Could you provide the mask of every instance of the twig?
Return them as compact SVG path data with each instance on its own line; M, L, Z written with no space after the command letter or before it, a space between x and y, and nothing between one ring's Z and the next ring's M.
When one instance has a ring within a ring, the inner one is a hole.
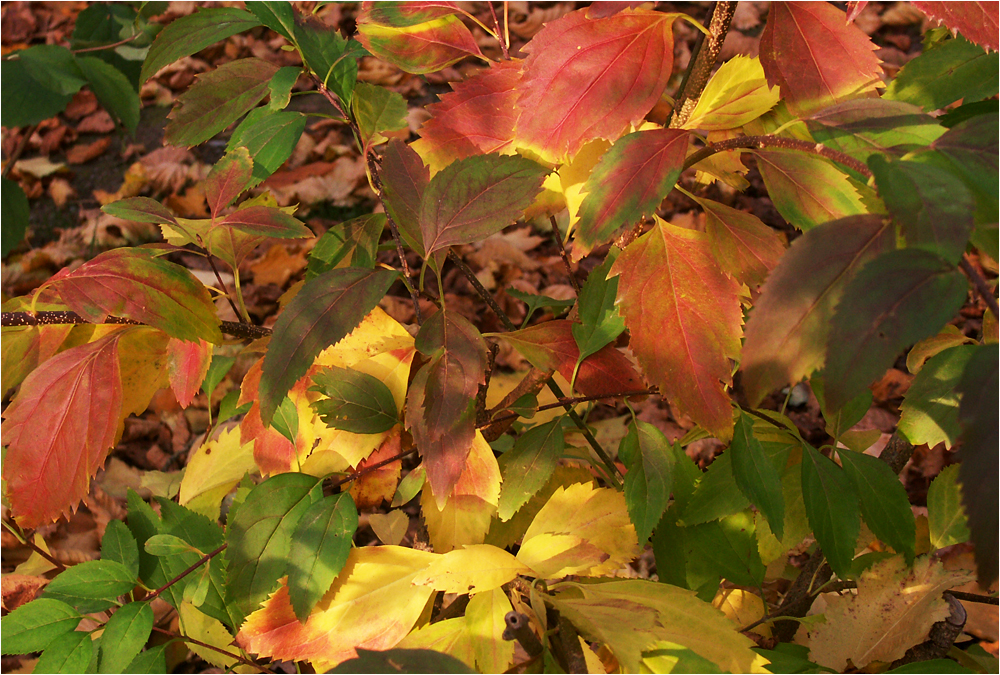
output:
M871 178L872 174L866 165L853 157L826 147L824 145L802 140L771 135L746 136L729 139L710 144L690 155L685 161L683 168L684 170L719 152L736 149L761 149L769 147L784 149L791 149L818 155L839 163L852 169L867 178Z
M224 543L214 550L206 554L196 562L162 586L158 588L144 598L144 600L151 600L157 597L178 582L193 572L219 554L227 548L227 544Z
M533 409L535 413L547 410L586 402L602 400L612 398L624 398L642 395L653 395L659 392L656 387L651 387L646 389L591 396L585 396L564 398L560 399L553 403L541 405ZM482 427L490 426L493 424L503 422L509 419L516 419L522 415L516 413L496 416L481 426Z
M252 667L263 673L270 673L270 670L253 661L246 658L241 655L233 653L218 647L188 636L154 626L152 630L179 640L206 648L232 658L246 666Z
M25 534L18 528L5 521L2 523L17 536L16 537L32 550L52 564L60 571L67 569L66 565L33 542L33 537Z
M1000 597L978 594L953 590L950 590L946 592L959 600L981 604L996 605L1000 604Z
M510 57L505 38L501 36L500 25L492 3L492 1L487 3L490 9L490 11L496 27L498 42L500 42L504 59L509 61Z
M25 149L31 137L37 129L39 125L35 124L28 127L24 130L24 134L12 154L8 157L1 173L0 177L4 178L8 178L14 166Z
M75 313L70 311L39 311L33 315L28 312L2 312L2 327L53 325L60 325L69 324L73 325L94 323ZM270 336L273 332L270 328L243 323L227 321L220 321L220 328L223 333L242 339L257 339ZM105 318L104 324L125 325L148 325L138 321L112 316Z
M114 43L109 44L71 50L73 54L85 53L110 49L113 49L133 41L144 34L140 31L138 31L131 36Z
M344 484L357 479L382 467L406 457L416 452L418 450L414 447L368 466L330 484L331 489L336 488Z
M234 302L225 283L224 283L211 255L206 255L207 260L230 305L233 310L235 315L240 319L240 323L249 323L241 313Z
M993 313L995 317L1000 316L1000 311L997 300L993 295L993 291L988 284L971 263L966 253L959 261L959 266L966 274L972 282L979 294L984 300L989 308Z
M475 274L455 252L449 248L447 256L463 274L473 287L477 294L481 297L500 320L506 329L510 331L516 331L517 327L510 319L485 287L481 283L478 279Z
M678 128L687 121L696 105L710 77L723 46L738 2L719 1L715 4L708 28L711 37L707 38L701 32L693 57L693 61L687 72L671 114L669 128Z
M572 286L577 294L579 295L581 289L579 284L573 273L570 260L563 241L555 216L550 215L550 221L554 237L559 248L561 256L567 271L567 275Z

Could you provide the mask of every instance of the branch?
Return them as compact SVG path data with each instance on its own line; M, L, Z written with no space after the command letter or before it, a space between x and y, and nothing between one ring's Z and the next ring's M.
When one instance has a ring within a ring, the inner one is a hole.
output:
M672 111L668 128L679 128L688 120L700 97L710 77L723 46L738 2L719 1L715 5L708 28L711 37L706 39L704 33L699 32L692 63L689 67Z
M634 396L653 395L658 393L657 387L651 387L646 389L591 396L586 396L562 398L553 403L542 405L533 409L535 413L542 411L586 402L595 401L613 398L625 398ZM485 427L512 419L516 419L522 415L515 413L511 413L498 416L491 419L480 427Z
M140 31L138 31L129 37L110 44L72 50L72 54L76 54L113 49L133 41L144 34Z
M573 272L570 259L564 245L562 237L557 224L555 216L550 216L550 221L554 237L559 247L560 253L567 271L567 275L574 290L579 295L581 288Z
M28 312L2 312L2 327L80 324L90 324L94 323L71 311L39 311L33 315ZM266 327L228 321L220 321L220 328L223 333L242 339L258 339L272 335L272 329ZM105 319L104 324L125 325L135 325L139 326L148 325L137 321L114 316L110 316Z
M414 447L368 466L332 483L330 488L335 488L359 478L378 469L415 453L418 450Z
M997 299L994 297L993 292L986 280L982 277L969 260L967 255L963 255L959 262L959 266L967 275L995 317L1000 316Z
M771 135L745 136L721 141L708 145L689 156L684 163L684 170L719 152L736 149L761 149L769 147L784 149L791 149L818 155L836 162L848 167L867 178L871 178L872 174L866 165L858 160L846 154L828 148L821 144L802 140Z
M165 584L148 595L143 600L151 600L157 597L172 586L193 572L219 554L227 548L227 544L223 543L222 545L204 556Z

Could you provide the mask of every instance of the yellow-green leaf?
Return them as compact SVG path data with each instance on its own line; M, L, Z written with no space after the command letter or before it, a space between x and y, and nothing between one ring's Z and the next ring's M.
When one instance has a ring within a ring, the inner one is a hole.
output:
M738 128L765 113L778 103L780 96L778 87L768 87L759 59L738 55L721 66L708 82L683 128L706 130L725 130Z
M430 586L439 591L458 594L473 594L493 590L514 579L520 574L532 575L532 570L506 551L491 545L481 544L479 545L468 545L463 548L450 551L435 561L422 573L413 580L415 584Z

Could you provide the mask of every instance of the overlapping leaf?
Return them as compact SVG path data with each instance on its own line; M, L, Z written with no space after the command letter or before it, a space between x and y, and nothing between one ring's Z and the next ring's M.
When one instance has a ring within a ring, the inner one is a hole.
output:
M136 222L146 222L171 225L177 226L177 221L171 211L158 202L147 197L134 197L128 199L120 200L102 207L102 211L111 215Z
M861 511L867 525L878 538L892 547L894 551L904 554L906 562L912 564L915 553L915 523L906 491L898 477L885 462L872 456L847 450L838 452L844 470L860 498Z
M828 147L845 153L865 162L873 154L878 153L894 155L902 155L914 147L927 146L946 131L935 119L926 114L919 108L910 104L883 98L850 100L813 113L806 121L810 132L814 139Z
M336 26L327 25L313 16L292 11L282 10L284 16L281 20L300 49L305 66L315 74L325 87L335 93L346 107L350 106L357 79L358 66L357 59L367 53L356 40L344 40Z
M933 446L943 442L948 449L958 440L960 432L958 414L961 397L955 389L969 361L976 349L974 345L958 345L947 349L927 360L914 379L905 394L900 410L899 429L911 443Z
M386 385L371 375L350 369L330 367L312 376L316 386L311 389L324 393L325 397L313 403L313 407L328 426L356 433L376 433L387 431L397 423L396 405L391 392Z
M363 83L355 88L352 98L352 110L361 134L361 142L364 149L386 142L387 138L384 134L391 132L397 132L407 127L406 117L407 111L406 100L399 94L379 86Z
M802 490L808 520L828 562L835 573L842 577L849 573L854 555L855 544L860 531L859 497L843 469L808 445L804 445L801 468Z
M778 88L768 85L759 59L738 55L720 66L708 82L683 127L687 129L716 130L736 129L764 114L777 104L780 96Z
M659 386L661 393L703 427L723 439L731 437L733 423L730 402L724 388L731 380L730 359L737 359L740 351L741 316L737 283L718 268L706 234L680 228L658 220L654 229L629 246L618 258L611 273L620 275L619 288L620 310L631 333L631 346L648 379Z
M233 132L226 147L227 153L238 147L246 147L253 160L253 172L249 187L255 186L276 171L291 155L305 127L306 117L301 113L293 111L275 111L267 107L259 107L250 112Z
M998 8L994 3L980 1L957 4L953 3L919 0L913 4L931 18L939 21L951 29L956 30L969 39L987 49L998 50Z
M254 471L253 448L250 443L241 443L239 430L234 428L223 431L217 439L205 442L190 454L187 463L187 467L179 489L178 500L181 505L210 518L218 518L221 501L239 482L249 472Z
M200 391L212 358L212 345L204 340L196 341L182 341L171 338L167 346L167 370L172 390L178 402L183 409L189 406L194 396Z
M431 587L447 593L468 594L475 594L497 589L521 574L532 574L531 570L505 550L490 545L468 545L463 548L450 551L431 563L429 567L415 577L412 583Z
M142 66L139 80L142 84L164 67L186 56L190 56L215 43L241 32L260 25L260 21L247 11L232 7L222 8L203 8L195 13L177 18L161 31L151 45Z
M732 277L750 286L760 285L777 263L786 248L781 235L767 226L753 214L738 210L715 201L694 197L695 201L701 206L706 216L706 230L714 254L719 263Z
M392 140L387 146L383 155L381 177L383 184L383 198L387 213L394 221L404 242L421 256L425 257L420 221L421 201L430 179L429 171L415 151L400 140Z
M631 520L635 527L639 541L646 542L667 507L671 492L674 458L669 442L662 432L649 423L634 420L620 444L618 455L627 468L624 489L626 503Z
M998 87L997 65L1000 60L995 52L990 54L960 36L926 51L908 63L886 89L885 98L905 102L922 107L929 112L942 108L960 99L968 103L996 95Z
M324 497L310 505L301 516L292 534L289 555L289 565L287 585L290 601L297 616L303 621L326 592L345 564L352 546L352 540L358 525L358 512L350 495L341 493Z
M619 137L629 124L639 122L658 101L670 77L673 63L673 22L677 15L636 8L602 18L589 19L586 10L578 10L546 24L524 49L530 54L524 65L520 95L517 104L519 115L515 144L532 152L549 162L561 162L576 154L587 140L598 138L613 140Z
M210 212L213 218L218 217L222 209L228 206L249 187L252 178L253 162L249 150L245 147L236 147L225 155L215 165L210 172L203 185Z
M765 453L760 442L753 434L753 421L741 410L740 417L735 426L733 440L728 451L731 457L733 475L740 490L765 515L770 528L779 540L783 537L785 508L782 494L780 473Z
M517 438L513 448L504 454L505 481L502 486L499 500L498 517L506 522L536 493L548 482L565 447L565 441L560 419L556 419L548 423L534 427Z

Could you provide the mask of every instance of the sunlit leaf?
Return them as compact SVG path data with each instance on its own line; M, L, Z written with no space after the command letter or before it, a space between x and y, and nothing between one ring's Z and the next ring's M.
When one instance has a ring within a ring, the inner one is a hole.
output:
M355 87L352 99L352 110L360 131L362 147L366 148L383 143L387 140L386 133L403 130L407 127L406 115L407 111L406 100L399 94L379 86L362 83Z
M333 226L318 239L310 252L306 270L306 282L324 272L340 267L358 267L374 269L375 261L379 238L385 228L386 222L385 214L369 214Z
M968 344L974 344L975 340L966 336L954 325L948 324L936 335L920 341L913 346L907 354L906 361L907 370L912 374L918 375L928 360L940 353L952 347Z
M401 437L401 430L397 427L375 451L357 465L356 470L366 472L351 483L350 494L359 508L367 510L381 507L383 501L391 502L399 485L402 463L400 458L375 468L371 467L400 455Z
M721 65L708 81L683 127L687 129L714 130L735 129L760 116L776 105L779 99L779 89L768 85L759 59L738 55Z
M324 497L307 508L299 520L290 540L288 579L289 599L298 618L303 621L326 592L345 564L352 546L352 540L358 525L358 514L351 496L342 493Z
M35 668L41 672L58 673L77 673L85 671L93 659L94 649L94 643L89 634L82 631L75 631L62 636L59 640L44 651L35 664Z
M195 13L177 18L160 31L150 48L143 63L139 80L142 84L164 67L182 58L196 53L231 36L260 25L260 21L247 11L233 7L222 8L202 8Z
M962 502L961 487L958 481L959 465L951 465L944 468L931 483L927 493L928 522L930 543L933 549L938 549L968 541L970 536L967 517Z
M671 492L674 457L671 451L669 442L661 431L649 423L634 420L619 447L618 455L627 468L624 489L626 503L631 520L636 530L639 541L644 542L648 539L667 507Z
M752 214L729 207L719 202L695 197L695 201L701 206L706 216L706 230L716 259L731 276L750 286L761 284L785 251L785 245L780 234Z
M958 31L967 38L987 49L996 51L998 46L997 32L998 22L998 8L990 3L981 1L964 3L960 5L944 2L919 0L913 4L931 19L942 23L953 31Z
M98 612L114 606L117 597L131 591L136 586L136 579L133 573L120 563L108 560L91 560L71 567L63 571L46 586L41 597L59 600L72 606L81 613Z
M845 577L850 572L856 541L860 531L859 496L843 469L808 445L804 445L802 464L802 489L808 520L828 562L838 576Z
M398 421L395 402L391 392L379 379L365 373L348 369L329 367L313 376L315 386L310 390L322 392L326 396L313 403L313 407L328 426L356 433L376 433L390 430Z
M892 547L896 552L904 554L907 563L912 563L915 552L915 523L906 492L898 477L885 462L869 455L843 450L838 452L843 468L860 498L861 512L866 524L879 539Z
M495 588L488 592L480 593L471 598L466 609L465 618L472 642L475 658L480 672L505 672L513 661L515 652L515 642L503 638L506 628L505 616L512 611L512 605L503 589Z
M500 494L498 516L503 521L509 520L550 478L565 447L565 442L561 420L557 419L548 423L534 427L517 438L512 449L504 454L505 478Z
M470 31L455 14L456 8L445 3L434 3L429 7L405 8L406 3L366 3L357 21L360 42L375 56L409 73L420 74L438 71L470 55L482 56L478 46Z
M961 36L925 51L907 63L890 83L884 95L886 99L906 102L921 107L929 112L942 108L960 99L968 103L996 95L998 88L998 56L996 51L989 53Z
M867 98L847 101L816 112L806 120L810 133L817 142L863 161L877 153L901 156L914 147L927 146L946 131L939 122L911 104L881 98L871 99Z
M172 338L167 342L167 370L172 390L178 402L182 408L188 407L196 394L200 391L212 359L212 345L204 340L194 341L183 341Z
M196 512L211 518L218 518L221 500L229 493L248 472L252 472L256 467L253 458L253 447L251 443L241 443L239 429L233 428L221 432L217 439L202 444L189 455L186 470L179 489L179 503Z
M428 568L414 578L413 583L432 587L436 590L448 593L467 594L475 594L500 588L504 584L514 579L520 574L532 574L531 570L509 553L497 547L481 544L453 550L436 559Z

